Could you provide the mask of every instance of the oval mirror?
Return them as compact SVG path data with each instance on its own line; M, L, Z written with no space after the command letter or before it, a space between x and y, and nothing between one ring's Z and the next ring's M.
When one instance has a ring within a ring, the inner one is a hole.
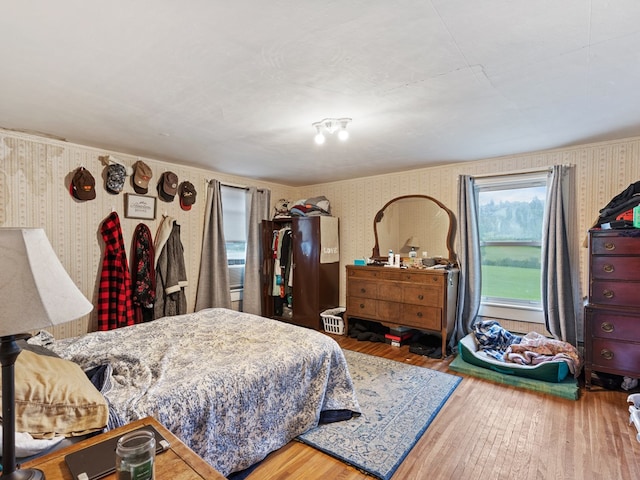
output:
M386 260L389 249L403 257L408 257L413 246L419 258L426 252L426 257L447 259L451 263L456 263L453 247L453 237L455 225L453 212L436 199L425 195L408 195L395 198L388 202L382 209L378 211L374 219L374 225L375 245L373 249L372 258L380 260Z

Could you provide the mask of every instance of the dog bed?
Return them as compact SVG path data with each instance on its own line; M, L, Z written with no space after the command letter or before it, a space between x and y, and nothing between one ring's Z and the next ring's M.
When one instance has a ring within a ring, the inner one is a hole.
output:
M557 360L544 362L534 366L530 365L525 365L509 362L500 361L479 350L474 333L472 332L460 340L458 350L459 354L465 362L484 368L486 368L500 373L550 382L559 382L563 381L569 372L568 364L564 361Z

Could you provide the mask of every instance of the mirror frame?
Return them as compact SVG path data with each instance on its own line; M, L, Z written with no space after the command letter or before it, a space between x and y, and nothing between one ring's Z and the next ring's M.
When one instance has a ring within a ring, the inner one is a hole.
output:
M413 195L407 195L396 197L387 202L376 214L373 221L375 244L372 251L372 259L380 261L386 261L387 257L380 256L377 225L382 219L386 208L393 203L400 200L410 198L423 198L432 201L439 207L446 212L449 218L449 227L446 238L446 247L448 251L449 258L447 259L450 263L457 264L457 262L453 246L453 239L455 232L455 217L452 211L445 206L442 202L430 196L426 195L415 194Z

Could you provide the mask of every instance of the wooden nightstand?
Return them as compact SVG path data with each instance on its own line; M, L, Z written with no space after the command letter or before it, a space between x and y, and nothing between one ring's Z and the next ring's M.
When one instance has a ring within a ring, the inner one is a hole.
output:
M65 456L70 453L100 442L106 439L122 435L127 432L146 425L151 425L169 441L171 445L170 449L157 455L155 476L156 480L225 480L225 477L208 464L161 424L153 418L147 417L124 426L88 439L63 449L58 450L20 465L24 468L36 468L42 470L48 480L74 480L65 462ZM116 480L115 473L103 478L107 480Z

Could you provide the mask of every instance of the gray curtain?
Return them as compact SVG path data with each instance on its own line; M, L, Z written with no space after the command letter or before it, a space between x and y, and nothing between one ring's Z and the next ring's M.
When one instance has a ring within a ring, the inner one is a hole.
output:
M479 310L481 299L481 267L477 204L475 192L475 183L473 177L465 175L460 175L458 183L458 223L457 228L460 240L458 259L460 271L457 312L455 325L449 341L449 345L455 352L459 341L470 332L474 324Z
M231 302L229 275L224 232L220 185L219 181L211 180L208 186L201 262L195 306L195 311L212 307L218 307L231 308Z
M247 198L247 215L248 219L246 256L242 311L258 315L262 314L261 269L262 258L261 237L261 220L269 220L270 206L270 189L259 190L255 187L249 187Z
M546 328L556 338L577 346L577 341L582 335L582 314L578 267L578 254L579 242L577 236L575 198L575 167L556 165L552 169L549 181L542 239L542 256L541 289Z

